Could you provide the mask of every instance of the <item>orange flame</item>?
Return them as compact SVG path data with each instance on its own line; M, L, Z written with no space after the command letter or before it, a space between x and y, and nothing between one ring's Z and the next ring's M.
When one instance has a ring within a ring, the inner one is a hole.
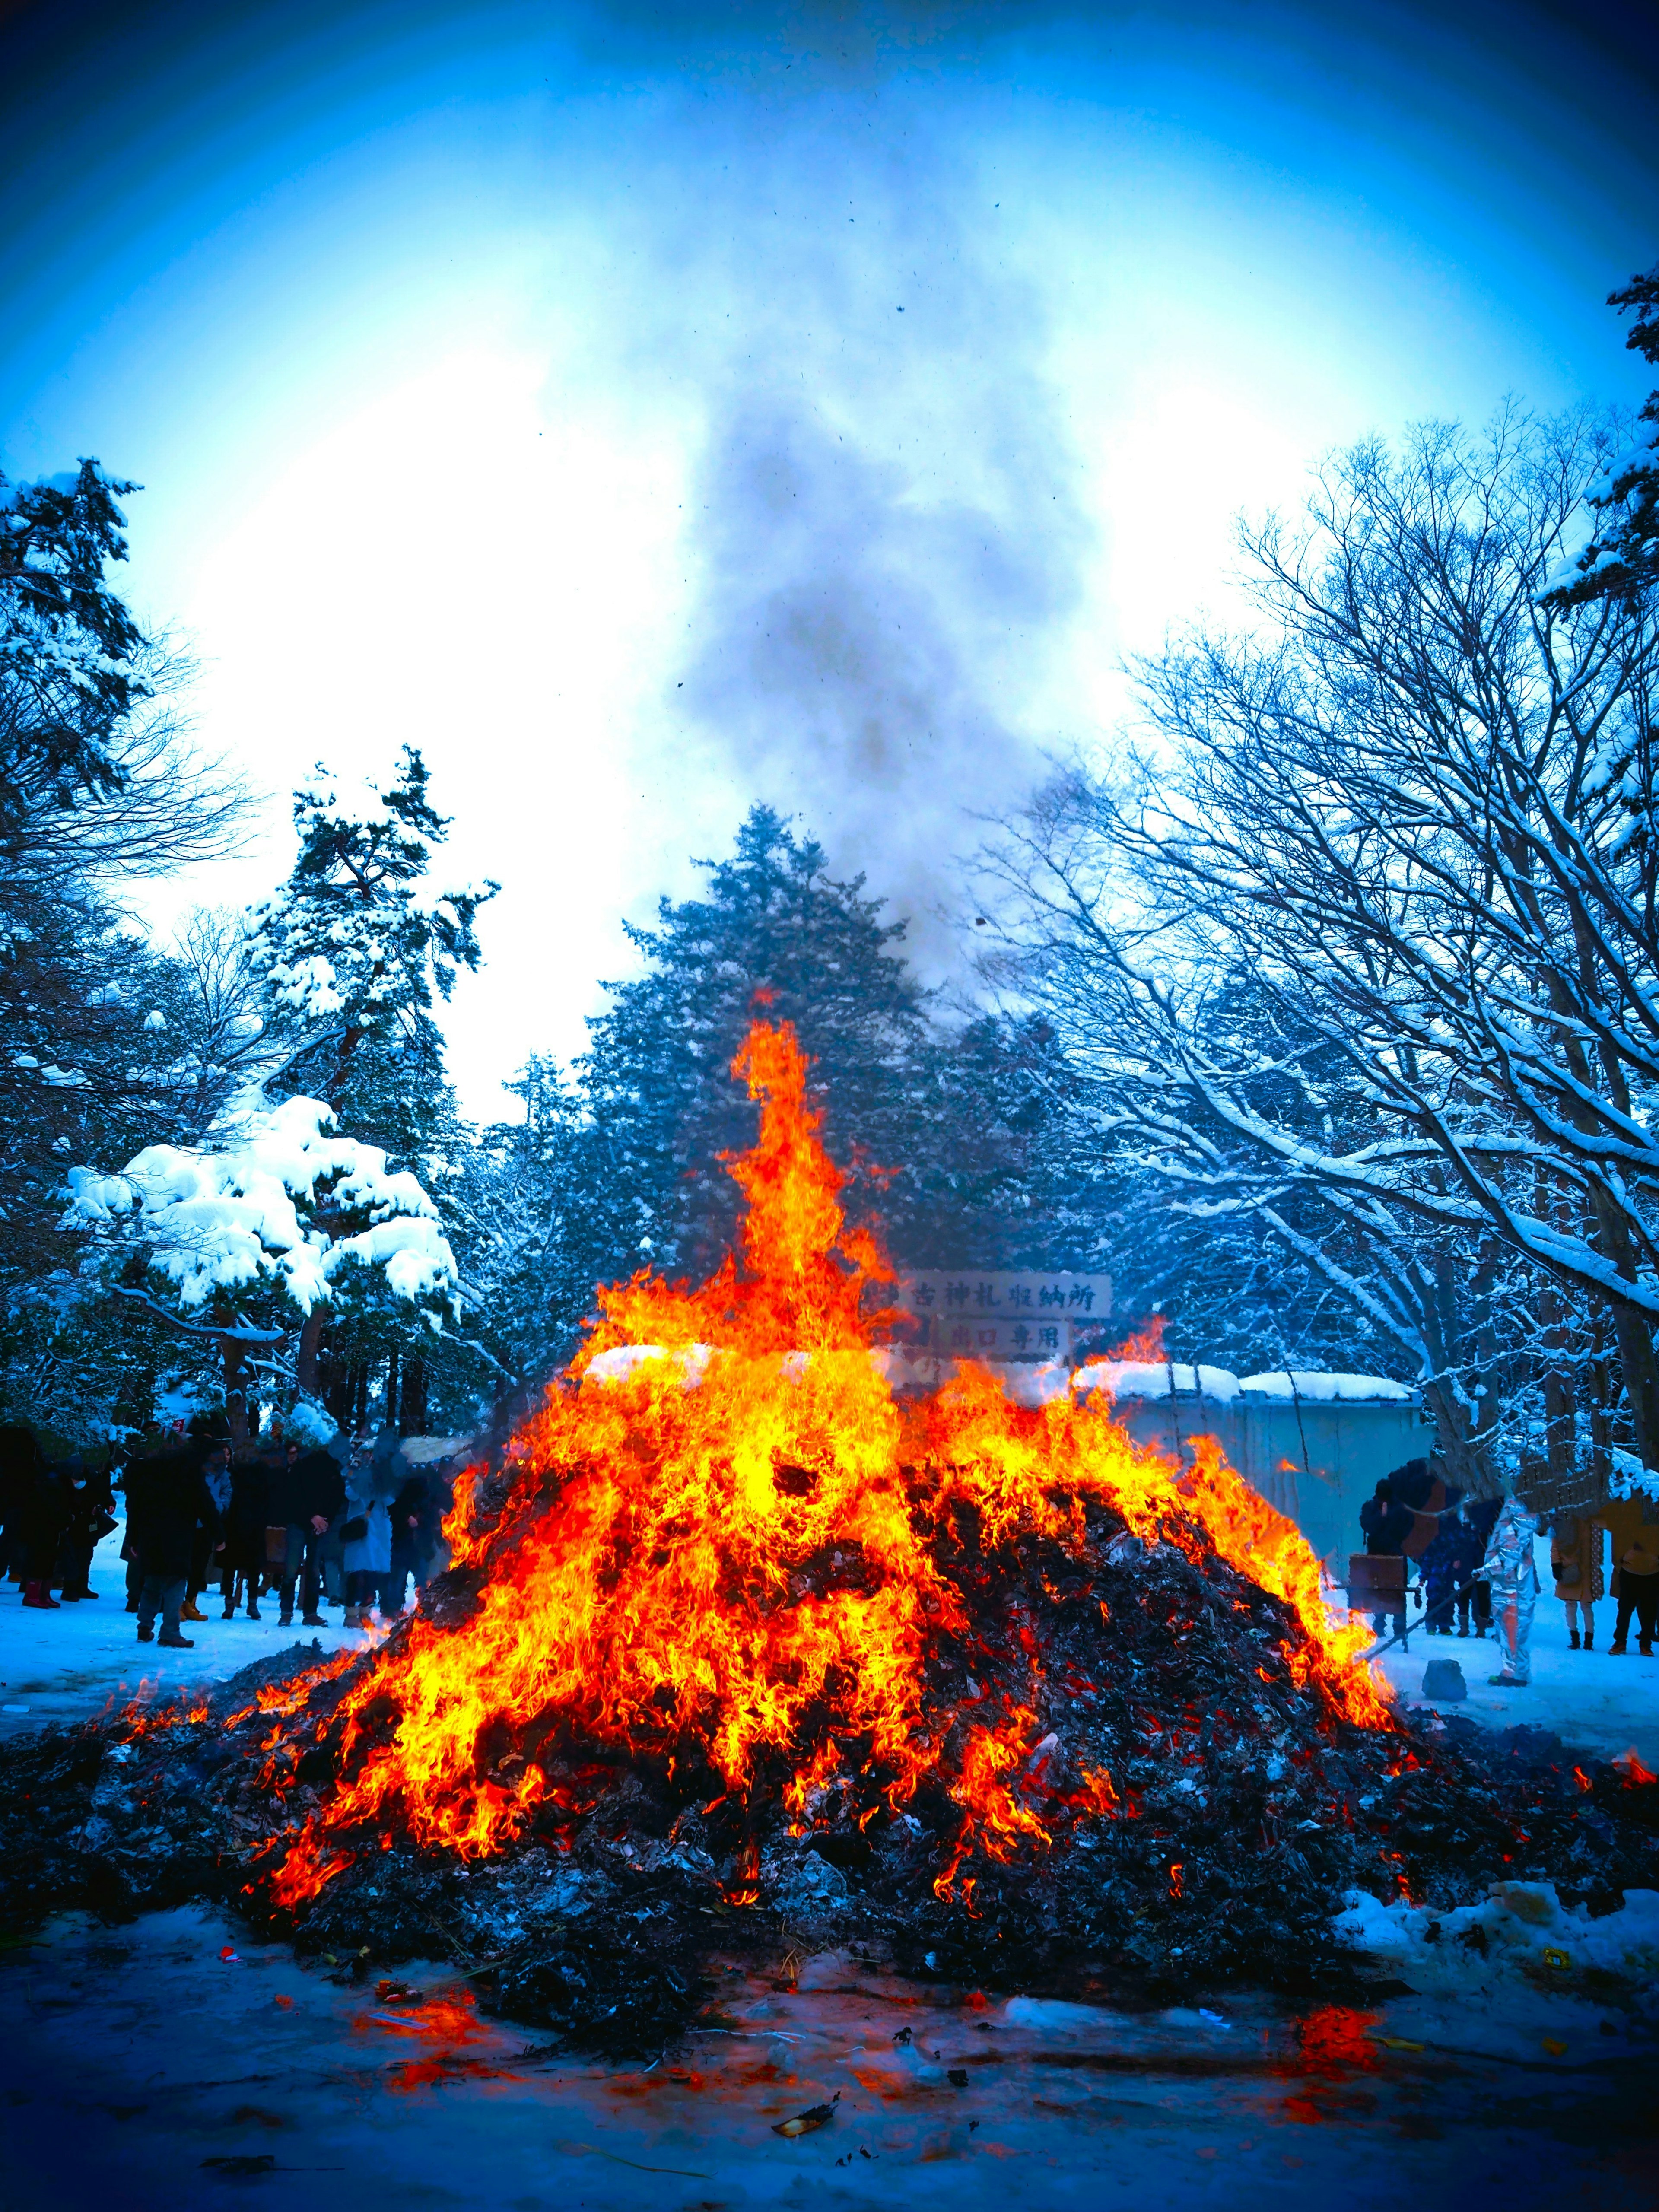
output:
M732 1067L763 1108L757 1145L727 1164L749 1200L742 1252L696 1291L644 1273L600 1291L601 1318L572 1365L514 1441L507 1479L464 1480L447 1528L457 1565L489 1567L474 1613L457 1628L418 1616L366 1666L345 1693L336 1794L301 1833L272 1885L276 1903L296 1906L349 1863L354 1837L401 1824L418 1843L472 1858L498 1851L532 1822L594 1802L546 1771L569 1752L652 1757L741 1808L757 1789L776 1792L798 1835L812 1827L831 1789L853 1789L864 1820L897 1811L931 1778L961 1807L961 1833L936 1888L949 1895L971 1850L995 1860L1048 1843L1054 1820L1133 1817L1103 1768L1066 1794L1034 1748L1042 1654L1029 1639L1032 1703L982 1692L945 1709L924 1680L928 1651L971 1626L933 1547L959 1510L970 1511L987 1553L1031 1531L1083 1553L1087 1501L1114 1510L1136 1534L1203 1555L1213 1547L1295 1613L1287 1663L1330 1717L1389 1725L1374 1678L1355 1661L1366 1632L1328 1626L1316 1559L1297 1529L1240 1481L1211 1442L1184 1474L1133 1443L1101 1402L1016 1407L988 1370L967 1364L933 1397L901 1402L890 1387L877 1334L893 1320L869 1295L892 1275L872 1237L848 1226L805 1089L807 1062L789 1026L756 1023ZM746 1844L730 1875L730 1902L757 1895L758 1859Z
M1164 1316L1154 1314L1107 1356L1112 1361L1130 1364L1164 1364L1169 1357L1165 1348Z

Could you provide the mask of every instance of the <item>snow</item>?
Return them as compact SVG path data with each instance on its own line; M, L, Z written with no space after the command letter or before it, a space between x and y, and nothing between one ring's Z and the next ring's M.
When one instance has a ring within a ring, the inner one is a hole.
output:
M1659 1973L1659 1890L1626 1889L1622 1908L1593 1919L1583 1905L1564 1907L1552 1882L1514 1882L1498 1884L1481 1902L1443 1912L1414 1906L1404 1899L1386 1905L1370 1895L1355 1891L1333 1923L1340 1940L1374 1956L1396 1961L1415 1988L1466 1987L1474 1971L1487 1986L1498 1978L1609 1972L1641 1982ZM1468 1933L1478 1929L1486 1940L1478 1970L1472 1966Z
M216 1588L200 1601L212 1620L185 1627L195 1647L188 1650L137 1644L134 1618L124 1611L125 1566L119 1555L125 1531L119 1524L95 1549L89 1581L99 1597L50 1611L22 1607L20 1592L9 1583L0 1583L0 1733L7 1735L52 1721L76 1722L112 1704L222 1680L253 1661L317 1638L325 1652L372 1644L379 1633L279 1627L275 1596L260 1602L261 1621L222 1621Z
M1425 1666L1434 1660L1457 1660L1469 1690L1467 1700L1443 1709L1498 1729L1525 1723L1551 1730L1567 1746L1612 1759L1633 1747L1649 1767L1659 1771L1659 1658L1642 1659L1632 1635L1625 1656L1609 1651L1617 1603L1609 1595L1595 1601L1595 1650L1571 1650L1563 1605L1553 1596L1547 1537L1535 1540L1534 1558L1540 1584L1530 1641L1531 1682L1523 1689L1494 1688L1487 1679L1498 1669L1498 1648L1492 1638L1429 1637L1420 1627L1422 1614L1413 1607L1409 1646L1393 1650L1376 1662L1405 1706L1419 1705Z
M1300 1370L1275 1370L1243 1378L1238 1387L1243 1392L1289 1401L1297 1398L1310 1403L1387 1401L1410 1403L1418 1395L1410 1386L1375 1376Z
M1209 1365L1103 1360L1092 1360L1078 1370L1073 1379L1078 1391L1105 1390L1114 1400L1168 1398L1173 1390L1178 1395L1200 1395L1213 1402L1231 1403L1238 1398L1241 1385L1233 1373Z
M1015 1404L1033 1408L1068 1395L1072 1382L1072 1371L1065 1361L1056 1360L1041 1364L1010 1363L988 1364L989 1370L1000 1382L1006 1396Z
M651 1344L617 1346L594 1358L586 1370L586 1377L605 1385L629 1378L641 1364L654 1358L678 1361L684 1386L693 1389L701 1382L716 1348L698 1344L673 1349ZM977 1362L999 1380L1009 1398L1018 1405L1036 1407L1068 1394L1072 1374L1063 1361L1038 1364ZM902 1346L871 1346L866 1356L873 1367L891 1389L939 1388L958 1363L936 1359L912 1360ZM805 1377L814 1355L801 1349L781 1355L779 1369L786 1379L798 1383Z
M1290 2007L1232 1988L1204 2003L1139 2012L907 1983L842 1952L808 1958L795 1987L715 1958L719 2024L651 2058L615 2068L549 2051L534 2027L471 2013L473 1990L453 1962L413 1960L391 1971L462 2024L448 2033L409 1998L378 2000L374 1963L362 1983L204 1908L188 1907L110 1928L76 1916L50 1923L0 1978L0 2017L16 2148L6 2177L12 2212L109 2203L143 2212L192 2199L358 2212L368 2196L449 2212L555 2203L598 2212L672 2212L695 2206L823 2206L952 2212L987 2202L1050 2212L1113 2205L1213 2212L1243 2201L1296 2212L1409 2203L1559 2207L1565 2195L1632 2204L1632 2176L1647 2170L1639 2081L1650 2038L1616 2004L1471 1969L1463 1984L1345 2014L1355 2039L1347 2060L1306 2064ZM783 2118L832 2104L828 2124L792 2141L775 2132ZM203 2172L210 2160L272 2160L269 2176Z
M1621 1500L1627 1500L1638 1494L1659 1498L1659 1470L1647 1468L1635 1455L1621 1448L1614 1447L1612 1452L1613 1468L1608 1484L1610 1496Z
M283 1418L283 1432L286 1438L308 1449L325 1444L337 1431L337 1423L310 1399L300 1398Z
M350 1267L380 1268L393 1295L412 1301L449 1292L458 1279L457 1267L432 1202L412 1173L388 1171L381 1148L330 1133L334 1114L319 1101L297 1097L250 1116L224 1146L198 1151L163 1144L146 1147L118 1176L78 1166L69 1170L70 1218L89 1226L138 1218L151 1251L150 1267L173 1285L185 1314L197 1312L217 1293L265 1282L278 1285L303 1313L333 1296L337 1279ZM337 1237L300 1211L317 1203L320 1185L337 1212L371 1216L366 1227Z

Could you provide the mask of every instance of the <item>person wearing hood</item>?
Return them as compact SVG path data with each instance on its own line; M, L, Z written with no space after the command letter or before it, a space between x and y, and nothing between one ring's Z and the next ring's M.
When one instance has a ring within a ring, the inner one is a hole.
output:
M1462 1516L1462 1492L1452 1491L1440 1516L1438 1531L1423 1554L1420 1563L1425 1593L1426 1609L1425 1626L1428 1634L1453 1634L1455 1607L1462 1612L1462 1633L1467 1636L1469 1601L1468 1572L1474 1561L1467 1561L1468 1531Z
M392 1541L391 1574L381 1607L388 1619L402 1613L407 1585L412 1579L417 1594L428 1579L443 1516L434 1474L427 1468L416 1468L406 1477L392 1503Z
M371 1447L366 1438L361 1440L345 1477L345 1517L341 1527L346 1579L346 1607L343 1624L347 1629L366 1626L376 1605L385 1613L386 1586L392 1565L392 1504L403 1482L396 1435L384 1431Z
M1488 1680L1495 1686L1527 1686L1530 1677L1529 1635L1540 1586L1533 1547L1541 1525L1518 1497L1506 1498L1497 1515L1483 1560L1474 1574L1489 1588L1502 1659L1499 1673Z
M228 1438L204 1426L195 1432L204 1441L224 1444L224 1452L210 1452L203 1457L203 1480L213 1508L213 1522L198 1528L192 1550L186 1597L180 1613L181 1620L200 1623L210 1617L200 1610L196 1601L219 1569L225 1546L225 1531L233 1489Z

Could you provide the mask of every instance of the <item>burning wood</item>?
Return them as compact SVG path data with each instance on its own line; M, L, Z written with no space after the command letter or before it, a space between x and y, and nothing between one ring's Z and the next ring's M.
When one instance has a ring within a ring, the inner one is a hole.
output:
M889 1274L872 1242L847 1225L792 1032L760 1025L736 1063L763 1109L756 1149L730 1164L749 1200L742 1257L696 1291L645 1275L609 1291L585 1351L495 1468L464 1483L449 1530L455 1561L422 1613L371 1655L311 1665L198 1713L144 1716L58 1741L59 1782L81 1793L78 1883L39 1835L9 1877L24 1911L65 1881L106 1909L180 1893L170 1848L186 1830L185 1878L311 1948L388 1964L443 1947L483 1978L498 2005L602 2050L658 2048L696 2006L708 1954L862 1940L920 1974L1030 1987L1340 1980L1327 1921L1346 1887L1451 1899L1477 1881L1534 1869L1541 1846L1607 1890L1637 1846L1573 1781L1481 1773L1474 1749L1402 1730L1357 1654L1365 1633L1328 1626L1314 1559L1302 1537L1210 1451L1184 1474L1133 1444L1099 1401L1021 1407L971 1367L928 1396L896 1397L876 1342L896 1318L871 1306Z

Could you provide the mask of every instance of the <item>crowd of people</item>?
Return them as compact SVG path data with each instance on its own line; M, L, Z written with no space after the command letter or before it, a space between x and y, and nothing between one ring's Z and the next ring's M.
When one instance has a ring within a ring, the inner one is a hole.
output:
M21 1425L0 1425L0 1574L21 1586L24 1606L46 1611L98 1598L88 1580L94 1549L118 1526L117 1486L124 1501L127 1612L136 1614L138 1641L193 1649L182 1625L209 1620L199 1601L217 1595L224 1619L261 1619L260 1599L276 1599L279 1626L292 1624L297 1601L303 1626L325 1627L324 1605L340 1605L346 1628L391 1620L447 1561L441 1523L453 1502L447 1462L411 1466L391 1431L307 1445L271 1431L238 1451L209 1416L166 1433L155 1429L95 1467L77 1455L52 1465L32 1429Z
M1522 1498L1474 1499L1447 1488L1430 1460L1415 1460L1382 1480L1359 1511L1367 1557L1401 1559L1396 1613L1375 1612L1372 1627L1380 1635L1392 1616L1395 1638L1404 1638L1409 1570L1416 1563L1426 1634L1483 1638L1494 1630L1500 1647L1500 1671L1489 1679L1495 1686L1524 1686L1530 1680L1529 1638L1540 1582L1533 1547L1547 1528L1554 1595L1564 1606L1571 1650L1595 1650L1595 1603L1607 1593L1602 1566L1602 1521L1582 1511L1534 1516ZM1659 1617L1659 1533L1649 1534L1646 1522L1615 1529L1613 1589L1617 1609L1611 1654L1625 1656L1633 1620L1641 1656L1652 1656Z

